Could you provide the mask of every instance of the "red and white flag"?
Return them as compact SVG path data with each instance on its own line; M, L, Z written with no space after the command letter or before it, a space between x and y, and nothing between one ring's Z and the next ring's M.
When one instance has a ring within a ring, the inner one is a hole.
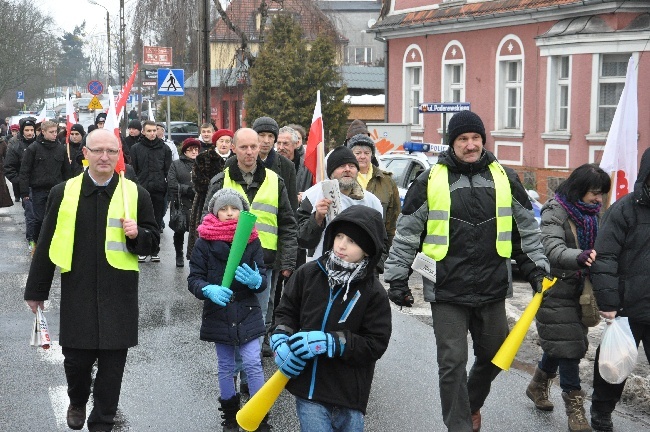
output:
M66 91L66 138L66 142L69 142L70 131L72 126L78 122L75 116L75 112L74 108L69 92L69 87Z
M112 130L118 141L120 149L118 161L116 165L115 170L117 173L124 172L126 168L122 148L122 144L119 127L119 124L116 113L116 103L115 99L113 95L113 90L111 86L108 86L109 106L108 105L107 115L104 127L103 129Z
M317 93L317 99L311 126L309 132L304 162L306 167L312 174L314 184L326 179L325 172L324 132L320 98L320 89Z
M125 83L117 98L115 106L114 112L119 113L125 108L127 101L129 95L133 85L139 67L137 63L136 63L133 71L127 83Z
M47 108L46 110L47 105L45 104L43 108L39 114L38 115L36 121L36 123L41 123L45 121L46 121L46 114Z
M612 177L612 184L610 194L610 205L628 193L633 191L638 171L638 144L637 140L638 124L637 73L634 58L630 57L628 65L625 84L609 131L600 167Z

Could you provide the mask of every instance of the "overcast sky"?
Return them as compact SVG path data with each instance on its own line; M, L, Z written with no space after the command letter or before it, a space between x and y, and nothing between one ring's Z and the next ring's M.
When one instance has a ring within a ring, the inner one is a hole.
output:
M105 35L106 31L106 10L100 6L94 5L85 0L74 0L63 2L60 0L38 0L43 10L51 15L54 19L55 28L60 29L59 36L62 35L63 31L72 32L75 26L81 24L85 19L86 23L86 31L89 36L95 34ZM112 28L114 19L116 24L119 20L119 0L96 0L96 2L105 6L109 11L111 23Z

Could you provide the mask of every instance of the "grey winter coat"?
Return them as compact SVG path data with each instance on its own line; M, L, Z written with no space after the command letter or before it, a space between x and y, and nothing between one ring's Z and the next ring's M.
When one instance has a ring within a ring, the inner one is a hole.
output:
M188 221L190 220L192 205L195 193L191 180L191 174L194 161L183 154L178 159L172 162L167 178L168 192L171 199L170 208L176 205L180 195L180 202L185 213Z
M540 308L536 316L536 323L541 346L545 353L554 358L582 359L588 349L587 328L581 322L582 313L579 299L584 285L581 272L584 268L578 264L577 257L582 252L571 229L567 212L556 200L551 199L543 207L541 211L541 222L542 242L551 266L551 274L559 279L545 295Z

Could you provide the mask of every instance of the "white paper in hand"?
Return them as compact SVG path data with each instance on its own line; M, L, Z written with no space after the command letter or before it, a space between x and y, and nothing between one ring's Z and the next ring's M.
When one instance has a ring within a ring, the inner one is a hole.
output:
M424 277L430 280L435 283L436 281L436 261L421 252L419 252L416 256L412 264L411 268L420 274Z
M332 202L328 209L328 213L326 217L328 223L332 221L342 210L340 191L339 187L338 180L322 180L322 189L324 198L330 199Z
M31 346L40 346L40 333L38 323L38 318L37 314L35 314L34 321L31 334L30 343Z

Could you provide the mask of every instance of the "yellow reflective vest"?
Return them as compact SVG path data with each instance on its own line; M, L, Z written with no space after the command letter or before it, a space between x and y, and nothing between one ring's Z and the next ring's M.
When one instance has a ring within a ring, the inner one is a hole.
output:
M442 260L447 254L449 246L449 237L451 198L448 177L448 167L438 163L430 171L427 189L428 210L427 231L422 250L428 256L437 261ZM488 166L492 175L495 186L496 196L496 219L497 229L496 250L500 257L510 258L512 250L512 198L510 184L504 169L498 162L494 161Z
M249 204L251 211L257 218L255 226L258 232L262 247L269 250L277 250L278 240L278 217L277 219L279 204L279 183L277 174L271 170L259 166L258 169L266 169L265 179L256 194L252 204L248 199L247 195L241 185L230 178L229 173L229 168L224 169L224 175L223 188L230 188L240 193Z
M83 177L83 173L66 182L63 197L57 217L56 227L52 239L49 251L50 260L56 265L60 267L62 273L70 271L72 266L72 259L77 210L80 196ZM126 245L126 238L120 219L125 216L122 188L122 179L120 178L109 205L106 224L105 249L107 261L112 267L122 270L138 271L138 265L137 256L129 252ZM136 184L124 178L129 206L129 218L137 221L138 190Z

